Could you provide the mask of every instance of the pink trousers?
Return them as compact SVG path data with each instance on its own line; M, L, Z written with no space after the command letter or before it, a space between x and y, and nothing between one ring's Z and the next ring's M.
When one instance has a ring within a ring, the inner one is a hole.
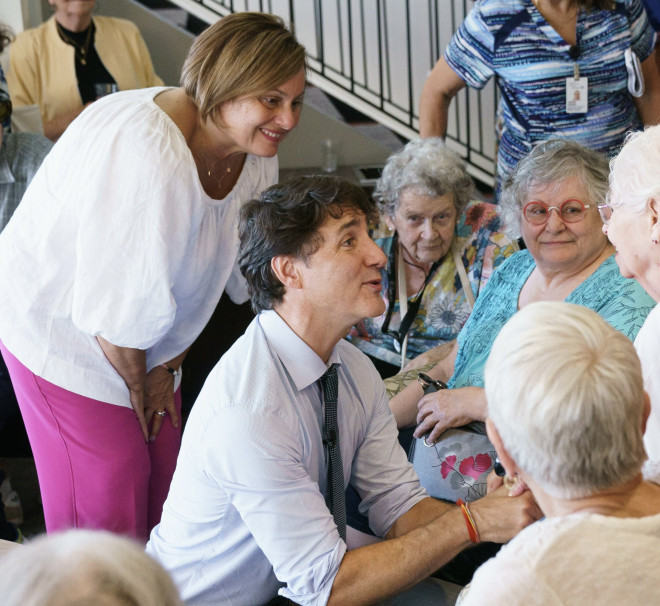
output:
M105 529L146 542L150 531L160 520L163 505L169 489L181 441L181 430L174 428L167 417L155 442L146 445L133 409L94 400L68 391L35 375L11 354L0 341L0 348L9 371L33 452L42 498L47 532L76 527ZM181 399L180 388L175 394L175 402L180 415Z

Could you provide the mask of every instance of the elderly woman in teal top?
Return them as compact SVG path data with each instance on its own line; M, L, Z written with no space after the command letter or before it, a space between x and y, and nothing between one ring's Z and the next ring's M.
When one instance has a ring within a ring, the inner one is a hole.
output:
M351 330L350 341L370 356L383 376L392 375L409 360L423 353L430 359L435 353L428 351L454 340L470 315L474 303L496 267L518 249L517 244L502 232L496 205L470 200L475 188L465 169L465 164L456 153L445 147L440 139L412 140L404 149L389 158L374 194L388 230L375 231L372 235L388 257L388 267L382 270L382 295L387 305L385 315L365 320Z
M446 429L461 426L474 420L485 421L486 405L483 389L483 372L493 341L506 321L520 309L535 301L564 301L590 307L630 339L634 338L655 303L636 281L620 277L614 257L614 249L602 232L602 223L596 206L604 202L608 184L608 165L605 157L574 142L551 140L539 145L519 163L505 185L501 202L504 220L508 230L520 232L527 248L506 260L494 274L477 301L473 313L461 332L451 352L427 373L433 378L448 381L450 389L423 396L421 386L412 384L390 401L399 427L416 426L415 437L425 436L429 444L435 443Z

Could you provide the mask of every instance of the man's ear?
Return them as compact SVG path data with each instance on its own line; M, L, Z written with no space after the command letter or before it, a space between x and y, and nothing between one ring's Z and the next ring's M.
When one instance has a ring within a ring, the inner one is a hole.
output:
M277 255L271 259L271 268L278 279L285 287L287 289L297 289L302 287L302 282L297 267L297 260L287 255Z

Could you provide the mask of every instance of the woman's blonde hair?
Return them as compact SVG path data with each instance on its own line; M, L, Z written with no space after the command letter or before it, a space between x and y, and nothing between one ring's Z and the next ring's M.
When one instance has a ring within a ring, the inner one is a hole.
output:
M178 592L171 578L161 565L144 552L143 547L128 539L108 532L76 529L40 537L24 546L18 546L1 558L0 595L3 606L81 606L85 604L94 604L98 606L182 606Z
M269 14L252 12L233 13L221 19L204 31L195 39L183 66L181 77L181 85L188 96L198 108L201 120L213 119L222 103L243 96L266 92L280 85L293 77L306 67L305 49L295 38L292 32L286 28L281 18Z

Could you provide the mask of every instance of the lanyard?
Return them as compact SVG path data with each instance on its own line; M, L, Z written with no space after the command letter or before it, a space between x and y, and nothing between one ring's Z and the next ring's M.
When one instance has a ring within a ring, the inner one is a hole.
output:
M441 259L435 262L427 275L424 283L418 292L412 300L408 302L408 308L401 320L400 325L398 330L390 329L389 326L394 309L396 298L396 266L398 246L398 238L395 232L392 246L388 260L388 307L385 319L381 328L381 332L386 335L391 336L402 346L410 328L419 310L423 294L428 284L441 263Z

